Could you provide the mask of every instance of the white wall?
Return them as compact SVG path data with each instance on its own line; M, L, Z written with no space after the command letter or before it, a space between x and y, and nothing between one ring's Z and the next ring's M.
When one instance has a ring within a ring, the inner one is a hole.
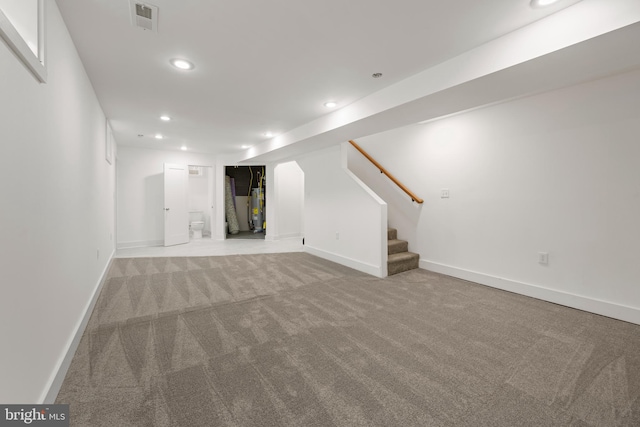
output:
M304 172L304 226L305 250L313 254L379 277L385 277L387 273L386 237L387 223L387 205L348 170L346 170L346 149L345 145L314 152L296 160Z
M105 162L105 118L55 3L48 1L46 18L48 51L48 81L42 85L0 40L0 139L3 151L0 161L0 197L2 201L0 228L0 335L2 339L0 354L0 403L38 403L43 401L80 325L87 308L113 253L115 167Z
M117 243L118 247L150 246L164 244L164 209L163 201L164 197L163 168L163 163L173 163L186 165L215 166L215 157L211 155L179 151L169 151L138 148L121 146L118 150L118 166ZM215 175L215 168L210 171Z
M638 288L640 248L640 145L637 140L640 133L640 69L627 73L466 113L425 124L407 127L364 138L358 142L426 201L417 216L408 220L415 222L415 233L411 238L413 250L420 253L422 267L640 324L640 292ZM549 252L549 266L538 264L538 252ZM439 198L441 189L450 189L450 199Z
M304 189L304 173L295 160L268 167L267 181L269 185L269 174L273 179L273 187L267 187L267 203L266 207L267 223L267 240L273 240L302 237L303 231Z

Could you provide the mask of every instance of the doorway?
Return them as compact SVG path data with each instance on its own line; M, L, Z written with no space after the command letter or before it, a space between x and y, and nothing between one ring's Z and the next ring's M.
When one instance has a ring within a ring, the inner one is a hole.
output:
M213 168L209 166L187 165L164 163L164 246L170 246L188 243L194 240L199 240L203 238L211 238L212 223L214 202Z
M227 239L264 239L266 231L266 168L263 164L255 166L226 166L225 171L226 179L225 192L225 210L226 224L225 231Z
M212 234L212 225L214 199L213 172L213 168L209 166L188 165L188 189L189 231L190 240L202 238L211 238Z

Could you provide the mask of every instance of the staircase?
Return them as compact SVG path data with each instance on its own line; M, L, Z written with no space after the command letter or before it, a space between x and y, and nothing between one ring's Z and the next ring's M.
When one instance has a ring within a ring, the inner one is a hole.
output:
M408 242L406 241L397 239L397 230L393 228L388 228L388 276L418 268L419 266L419 254L408 252Z

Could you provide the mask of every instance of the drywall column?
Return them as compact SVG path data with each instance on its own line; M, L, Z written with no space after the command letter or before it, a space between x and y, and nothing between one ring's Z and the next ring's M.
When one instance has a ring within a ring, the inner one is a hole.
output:
M212 228L212 238L219 240L225 240L227 234L225 225L226 221L225 204L225 177L226 173L224 160L218 159L216 163L215 178L215 206L214 211L215 213Z
M266 175L265 180L265 193L268 200L265 200L265 216L264 216L266 223L265 240L278 240L278 223L277 219L280 210L278 202L278 190L275 183L276 179L276 163L270 163L265 166Z
M301 238L303 229L304 191L304 173L295 161L268 166L267 179L267 195L268 199L267 208L267 240L275 240L291 238Z

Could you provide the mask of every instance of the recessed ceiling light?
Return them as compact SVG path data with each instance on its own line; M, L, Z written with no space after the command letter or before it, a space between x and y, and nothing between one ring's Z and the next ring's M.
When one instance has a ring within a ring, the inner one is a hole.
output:
M170 121L171 119L172 118L166 115L162 115L161 117L160 115L160 119L163 121Z
M159 134L156 134L155 137L155 139L162 139L164 138L163 135Z
M329 102L324 103L324 106L328 108L332 108L337 106L337 103L333 101L329 101Z
M243 149L247 149L251 147L250 145L241 145L242 150Z
M194 64L189 61L182 59L175 58L170 60L170 63L175 67L182 70L191 70L195 68Z
M558 0L531 0L530 5L533 8L538 8L545 7L557 2Z
M264 136L270 138L274 136L274 134L272 132L268 131L264 133Z
M181 150L186 151L187 149L187 147L183 145L182 147L181 145Z

